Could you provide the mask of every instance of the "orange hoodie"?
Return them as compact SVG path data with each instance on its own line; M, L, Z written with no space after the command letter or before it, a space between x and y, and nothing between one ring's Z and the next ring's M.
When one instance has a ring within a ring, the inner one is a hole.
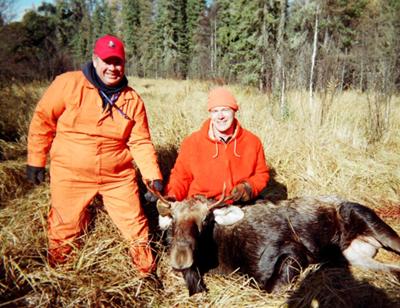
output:
M229 195L233 187L240 182L247 181L252 187L253 196L257 196L266 185L269 179L269 170L266 164L263 147L259 138L246 129L242 128L237 120L235 133L231 140L226 144L220 141L214 140L209 137L210 120L206 120L200 130L193 133L185 139L182 144L174 167L171 172L170 178L166 190L167 196L175 197L179 201L195 195L203 195L209 198L213 198L217 199L221 196L224 183L226 187L225 195Z
M50 150L52 174L59 180L90 182L104 182L117 181L133 173L132 158L138 166L144 179L153 180L162 178L158 165L156 152L151 141L146 113L144 104L140 97L132 88L128 87L122 91L111 114L102 110L102 101L97 89L87 80L81 71L63 73L54 80L38 104L31 122L28 139L28 165L40 167L45 166L48 153ZM125 116L118 112L117 107Z

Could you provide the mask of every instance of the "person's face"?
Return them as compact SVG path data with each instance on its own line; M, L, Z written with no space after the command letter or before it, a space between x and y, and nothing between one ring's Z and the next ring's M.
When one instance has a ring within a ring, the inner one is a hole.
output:
M108 86L114 86L120 82L124 75L124 61L117 57L111 57L103 60L94 54L93 57L93 64L95 68L97 74L103 83Z
M214 107L214 108L210 110L210 118L212 122L215 129L221 133L227 133L232 127L234 121L235 115L235 111L232 109L228 107Z

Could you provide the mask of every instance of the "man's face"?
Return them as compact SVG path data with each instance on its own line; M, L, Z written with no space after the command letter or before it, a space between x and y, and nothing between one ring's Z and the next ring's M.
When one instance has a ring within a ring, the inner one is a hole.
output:
M232 126L235 116L235 111L232 109L228 107L214 107L214 108L210 110L210 118L212 122L215 129L221 133L227 133Z
M124 64L125 64L123 60L117 57L111 57L103 60L94 54L93 57L93 64L95 68L97 74L103 83L108 86L114 86L120 82L124 75Z

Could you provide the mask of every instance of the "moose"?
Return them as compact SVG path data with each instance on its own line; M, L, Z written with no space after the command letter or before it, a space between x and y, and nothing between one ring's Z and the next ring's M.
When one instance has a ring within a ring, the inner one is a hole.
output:
M202 197L195 197L179 202L170 202L159 195L157 206L161 220L170 235L170 263L173 269L182 273L190 295L208 290L202 276L210 270L214 273L227 274L237 270L254 278L260 287L268 292L274 292L280 290L299 277L301 271L311 264L320 263L341 266L352 265L371 270L389 272L400 278L400 266L378 262L374 257L379 249L383 248L400 255L400 236L371 209L363 205L331 196L311 197L300 197L273 203L266 200L242 207L243 216L239 221L227 224L216 223L216 211L236 207L225 204L223 196L217 203Z

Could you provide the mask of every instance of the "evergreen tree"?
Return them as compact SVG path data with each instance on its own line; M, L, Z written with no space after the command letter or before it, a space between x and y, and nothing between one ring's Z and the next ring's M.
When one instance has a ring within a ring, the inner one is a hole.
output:
M206 2L203 0L187 0L186 13L187 18L186 29L188 66L187 70L189 75L195 77L200 77L204 78L204 68L210 65L208 60L206 59L210 57L209 49L210 25L209 20L206 14Z
M277 26L279 18L279 11L276 3L272 1L254 0L249 1L241 0L232 2L227 0L216 0L217 10L217 24L218 74L231 81L239 81L246 84L258 85L260 80L264 77L266 68L271 71L274 64L268 65L262 61L263 57L270 59L269 54L272 54L275 49L277 34Z
M115 34L116 27L114 19L112 15L112 10L107 1L103 0L95 1L93 3L95 7L92 16L92 23L93 39L95 40L99 37L106 34Z
M57 27L57 34L60 45L65 48L70 46L71 39L76 32L78 26L72 19L73 12L70 6L70 1L66 0L57 0L55 4L56 11L55 15Z
M186 78L187 74L189 58L189 35L190 35L187 22L187 0L175 0L173 9L176 13L172 15L173 17L172 23L174 34L174 40L176 44L177 56L177 62L175 66L175 75L181 78Z
M156 52L154 46L153 29L154 25L153 10L153 1L145 0L124 0L122 8L122 32L126 47L128 63L128 71L139 76L145 76L149 74L154 63L152 62L153 57Z
M93 7L92 5L93 1L77 0L71 0L70 4L72 13L70 17L71 22L75 25L77 25L76 31L73 35L71 42L72 49L76 60L75 66L80 67L82 63L87 61L91 59L93 46L94 42L93 36L93 32L91 18L91 10Z
M91 17L92 24L93 40L95 40L99 37L104 34L104 26L105 22L104 5L105 4L104 0L99 0L101 1L97 1L97 2L94 9L92 19Z
M221 77L226 81L257 85L262 89L273 89L275 95L286 88L308 88L311 71L311 62L315 64L312 88L320 92L329 84L341 88L356 86L363 90L384 81L386 89L391 85L400 85L400 2L395 0L237 0L125 0L121 2L104 0L55 0L54 4L44 3L36 10L27 14L22 25L7 23L11 1L0 0L0 27L4 44L0 51L1 55L19 55L20 63L35 63L39 68L44 60L51 64L51 71L43 75L50 76L61 70L70 69L69 59L73 59L76 68L80 67L82 63L90 59L94 41L98 37L107 33L121 35L126 45L127 65L127 74L150 77L206 78ZM318 34L315 41L316 58L312 60L314 32ZM12 31L18 32L21 39L10 39L4 36L14 37ZM315 19L317 6L319 25L315 30ZM116 25L121 31L116 34ZM21 72L19 66L14 71ZM46 37L39 39L44 32ZM116 19L115 11L120 14ZM30 52L32 57L26 56Z
M138 53L139 57L138 64L138 72L139 76L147 77L148 76L155 76L154 65L153 57L156 52L155 33L154 28L155 30L154 2L150 0L140 0L139 4L140 10L140 39L140 43L138 46Z
M208 78L213 75L212 68L212 58L213 54L212 52L213 32L211 26L211 21L208 10L203 10L199 18L197 26L193 33L191 47L189 55L190 55L190 60L188 72L189 76L193 78L197 78L204 79Z
M122 3L122 29L123 37L126 49L126 55L128 70L135 70L134 66L137 62L139 58L138 51L138 46L140 43L140 38L139 36L141 31L140 26L140 11L139 0L124 0Z
M103 34L112 34L117 35L117 31L116 24L113 14L113 10L112 6L109 5L108 1L105 1L104 4L103 8L104 12L104 17Z
M155 67L156 77L164 77L176 75L175 68L178 59L177 50L176 35L173 23L175 17L176 9L175 11L174 1L170 0L157 0L156 5L155 33L154 31L156 47L153 58L155 61Z
M230 65L231 33L231 26L230 5L231 1L227 0L216 0L214 3L216 12L215 19L215 41L216 39L215 58L216 66L214 69L216 75L226 78L230 75Z

